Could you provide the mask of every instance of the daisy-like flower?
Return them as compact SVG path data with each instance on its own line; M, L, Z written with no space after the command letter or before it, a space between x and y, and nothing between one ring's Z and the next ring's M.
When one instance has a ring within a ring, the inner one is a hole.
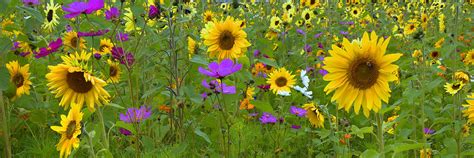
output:
M79 37L77 32L74 31L70 31L65 34L63 40L67 50L80 50L86 48L85 44L85 40L83 38Z
M51 92L56 94L56 98L62 97L59 106L64 106L64 108L68 108L71 104L76 104L81 107L86 104L91 112L95 111L95 105L101 106L108 103L110 96L108 92L104 88L106 82L101 79L94 76L89 72L85 70L79 66L73 66L65 64L59 64L55 66L48 66L50 72L46 76L49 83L47 85L51 91Z
M211 11L210 10L206 10L203 14L203 17L204 23L211 22L215 20L214 13Z
M56 146L58 151L60 151L60 158L64 157L68 157L70 155L72 148L78 149L80 143L80 139L76 137L81 134L81 122L83 115L81 111L81 107L80 105L72 104L72 107L67 116L63 115L61 115L61 123L60 121L61 126L51 126L50 128L61 135L61 138L59 142Z
M11 83L13 83L16 88L15 98L19 98L21 95L25 94L29 95L30 94L29 90L32 83L29 78L30 78L29 68L29 64L22 66L19 65L18 61L12 61L6 64L6 68L8 69L10 75L10 79Z
M112 49L113 49L114 45L111 41L110 39L106 38L100 40L99 51L101 55L110 54Z
M296 107L297 106L292 106L291 105L290 110L291 113L300 117L302 117L306 116L307 111L305 109Z
M307 103L309 104L304 104L303 107L306 111L306 116L312 125L318 128L324 128L324 117L322 113L319 110L314 104L315 103Z
M474 49L469 50L466 54L466 56L463 61L466 65L467 64L474 65Z
M151 108L144 106L139 107L141 108L131 108L127 109L127 112L123 114L120 114L120 120L127 123L138 123L150 117L152 113Z
M458 72L457 70L454 74L454 78L455 80L460 82L464 84L468 84L470 81L470 75L466 72L458 70Z
M285 93L285 92L289 93L290 91L290 89L295 83L294 75L293 75L288 71L284 68L279 68L281 69L275 70L267 77L267 81L266 83L270 84L270 89L276 94L281 93Z
M212 80L209 82L206 81L208 80L203 80L201 83L202 86L214 92L215 93L231 94L235 94L236 92L236 87L234 86L229 86L224 83L220 83L220 82L216 80Z
M271 114L266 112L263 112L262 116L259 119L262 124L273 124L277 122L277 118Z
M244 30L242 30L238 21L236 21L231 17L227 17L224 21L208 22L205 27L201 32L201 36L203 40L205 45L208 46L208 52L210 52L209 57L216 57L220 60L228 58L233 59L240 58L238 57L243 56L247 49L251 44L246 40L247 35Z
M209 70L207 70L201 67L199 67L198 71L202 74L211 77L221 79L238 71L242 68L242 64L237 63L233 64L235 63L230 59L224 59L219 63L215 62L211 62L208 66Z
M87 2L73 2L71 3L67 6L62 6L62 9L67 12L69 12L69 14L66 14L64 17L69 19L72 18L76 17L81 14L90 14L94 12L103 8L104 6L104 1L102 0L90 0Z
M113 20L118 20L118 19L120 15L120 11L115 7L111 7L109 10L105 11L105 14L106 20L110 20L115 21Z
M354 104L354 110L357 115L362 106L364 114L367 118L371 110L377 112L381 109L382 101L388 103L390 95L390 89L388 83L398 79L393 72L398 70L398 66L391 63L398 60L403 55L399 53L395 54L385 54L390 38L385 39L382 37L379 39L375 32L371 32L370 39L368 33L364 33L361 42L350 42L344 37L342 44L343 48L333 45L329 53L331 56L324 59L324 67L329 73L324 76L323 79L331 82L325 87L324 91L328 94L335 91L334 95L332 96L331 101L337 101L339 110L343 108L348 112Z
M462 89L464 85L462 82L456 82L452 83L447 83L444 85L446 92L452 95L455 95L458 91Z

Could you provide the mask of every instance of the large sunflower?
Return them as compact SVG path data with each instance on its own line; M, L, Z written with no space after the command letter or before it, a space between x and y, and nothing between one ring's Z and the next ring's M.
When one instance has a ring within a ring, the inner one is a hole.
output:
M251 44L246 40L247 34L240 28L240 24L231 17L227 17L225 21L213 22L209 22L205 29L201 30L201 36L204 40L204 44L208 46L208 50L210 57L216 57L220 60L227 58L235 59L243 56L247 49Z
M79 37L77 33L78 32L72 31L65 33L63 40L64 41L64 45L69 46L65 48L67 49L70 50L80 50L85 48L85 40Z
M109 60L107 62L109 66L109 71L108 78L107 82L110 83L118 83L120 81L121 71L120 67L120 63Z
M403 55L399 53L395 54L385 54L390 38L385 39L382 37L379 39L375 32L371 32L370 39L367 32L365 32L361 42L349 42L345 37L342 43L343 49L334 45L329 52L331 56L324 59L324 67L329 73L322 78L329 82L324 91L328 94L335 91L331 101L337 101L339 110L343 108L347 111L354 105L354 109L357 115L362 105L364 114L368 117L371 110L378 112L381 108L381 100L388 103L391 91L387 82L398 80L396 76L393 72L398 70L398 66L391 63L398 60Z
M89 72L78 66L73 66L65 64L59 64L55 66L49 66L50 72L46 76L49 83L47 84L52 93L56 93L56 98L62 97L59 105L66 108L70 105L75 103L82 107L86 103L90 111L95 111L94 104L99 106L108 102L108 98L110 97L109 93L103 88L106 84L106 82L90 74Z
M10 81L15 85L16 89L16 94L14 98L17 98L24 94L30 95L29 94L30 85L33 83L29 80L30 75L29 70L29 64L22 66L19 65L18 61L12 61L6 64L6 68L8 69L10 76Z
M324 117L317 107L314 104L314 103L303 104L303 108L307 111L306 116L312 125L318 128L324 128Z
M466 118L467 116L468 122L468 123L473 124L474 122L474 93L471 93L471 94L467 96L467 98L466 102L469 104L465 105L462 105L467 107L467 109L463 110L463 113Z
M44 10L46 17L41 27L44 29L50 31L48 32L52 32L53 28L58 24L59 24L58 18L59 20L59 18L57 14L57 11L60 7L60 5L54 3L54 0L50 0L50 3L46 5L46 10Z
M61 56L62 59L64 63L68 65L72 65L77 66L86 64L89 60L92 55L92 54L87 52L83 50L81 53L72 53L68 55Z
M269 75L267 79L267 83L270 84L270 88L275 94L283 92L290 92L290 89L295 83L294 75L293 75L288 71L284 68L279 68L281 69L275 70Z
M72 107L67 116L63 115L61 115L61 123L60 121L61 126L51 126L50 128L60 134L61 134L61 138L59 142L56 146L58 151L60 151L60 157L67 157L70 155L72 147L77 148L78 148L80 143L80 139L76 137L81 134L81 122L83 115L81 111L81 106L75 104L71 104Z

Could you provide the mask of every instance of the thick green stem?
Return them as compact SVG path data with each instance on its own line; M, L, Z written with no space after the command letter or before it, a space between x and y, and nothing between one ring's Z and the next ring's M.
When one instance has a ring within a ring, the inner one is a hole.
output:
M11 148L9 140L9 131L7 123L6 114L7 113L5 109L5 104L3 98L3 93L4 92L0 91L0 102L2 117L2 125L3 133L5 144L5 149L4 149L6 154L6 158L10 158L12 157Z
M97 112L99 116L98 116L99 118L99 122L100 120L102 131L101 129L103 139L104 147L104 148L108 150L109 148L109 142L107 137L107 133L105 129L105 124L102 112L103 111L99 108L101 107L97 107L98 111L97 109L98 112Z
M377 129L377 136L379 144L379 152L381 157L384 157L384 147L383 130L383 115L380 111L377 115L376 113Z

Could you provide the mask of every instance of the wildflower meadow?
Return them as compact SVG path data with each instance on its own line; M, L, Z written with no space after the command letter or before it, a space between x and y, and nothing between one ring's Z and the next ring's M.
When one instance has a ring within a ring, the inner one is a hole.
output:
M21 157L90 157L145 157L304 157L361 158L390 157L430 158L434 157L451 158L474 157L474 134L470 129L474 124L474 93L471 89L474 75L474 0L466 0L241 0L14 0L0 0L0 158Z

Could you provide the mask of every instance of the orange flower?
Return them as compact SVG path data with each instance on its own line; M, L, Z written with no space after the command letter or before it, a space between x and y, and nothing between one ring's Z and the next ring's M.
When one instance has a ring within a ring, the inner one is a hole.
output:
M251 101L247 98L246 98L242 100L239 108L241 110L245 110L243 109L248 110L254 109L254 105L249 102Z
M171 112L172 108L166 105L161 105L159 108L160 111L163 111L169 113Z

